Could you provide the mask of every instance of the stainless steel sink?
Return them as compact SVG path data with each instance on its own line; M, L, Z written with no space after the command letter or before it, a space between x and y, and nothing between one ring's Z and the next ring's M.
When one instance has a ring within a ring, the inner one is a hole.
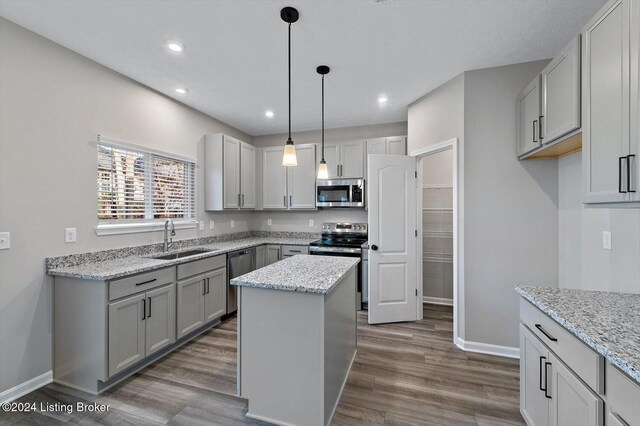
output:
M199 254L209 253L217 250L197 249L191 250L165 254L153 256L150 256L150 258L162 260L170 260L182 258Z

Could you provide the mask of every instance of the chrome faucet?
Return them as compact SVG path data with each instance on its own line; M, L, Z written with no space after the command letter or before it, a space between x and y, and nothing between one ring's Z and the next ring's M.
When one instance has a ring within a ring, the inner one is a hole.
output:
M163 251L166 253L173 244L172 239L171 237L176 235L175 233L175 229L173 221L171 219L167 219L165 222L164 227L164 238ZM169 233L169 228L171 232Z

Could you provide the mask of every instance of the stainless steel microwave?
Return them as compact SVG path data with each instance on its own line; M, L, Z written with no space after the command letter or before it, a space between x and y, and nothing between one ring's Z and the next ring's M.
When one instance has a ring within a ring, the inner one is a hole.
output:
M365 179L329 179L327 180L317 180L316 185L316 203L317 207L339 207L343 208L348 207L365 207Z

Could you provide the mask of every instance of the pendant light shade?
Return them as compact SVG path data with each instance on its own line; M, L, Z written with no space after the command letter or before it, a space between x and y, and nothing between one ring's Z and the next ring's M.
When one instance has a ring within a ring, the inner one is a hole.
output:
M288 128L288 137L284 151L282 165L286 167L290 167L297 166L297 157L294 143L291 137L291 24L296 22L299 18L299 13L294 7L286 7L281 10L281 18L288 24L288 101L289 105Z
M317 67L317 71L322 77L322 151L321 155L322 155L318 168L317 179L329 179L328 168L324 156L324 79L325 75L330 72L330 68L326 65L322 65Z

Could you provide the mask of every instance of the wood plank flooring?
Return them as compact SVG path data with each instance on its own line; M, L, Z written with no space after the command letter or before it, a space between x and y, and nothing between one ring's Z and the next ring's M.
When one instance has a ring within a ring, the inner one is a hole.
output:
M524 425L519 412L518 361L462 351L452 344L452 312L450 307L424 305L424 319L418 322L371 326L366 322L366 312L358 312L358 353L331 425ZM61 424L142 425L210 425L265 424L245 417L248 402L234 396L236 385L236 336L237 320L232 318L97 397L51 384L19 399L19 402L74 404L78 402L111 404L107 413L52 412L0 413L0 425L54 425Z

